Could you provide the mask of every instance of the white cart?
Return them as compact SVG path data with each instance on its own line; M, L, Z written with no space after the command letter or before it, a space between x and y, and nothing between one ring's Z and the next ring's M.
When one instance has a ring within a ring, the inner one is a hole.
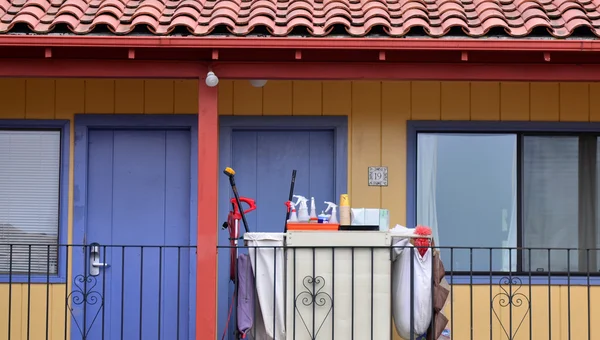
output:
M287 340L333 339L366 339L389 340L391 336L391 273L390 246L391 240L387 232L356 231L350 232L329 232L295 231L287 233L286 242L287 249L286 258L286 326ZM303 247L321 247L315 249Z
M266 248L257 249L256 257L251 249L251 260L254 270L259 269L256 285L262 314L254 323L260 334L257 339L276 340L291 340L336 339L391 340L391 238L388 232L355 231L351 232L303 231L293 231L286 234L248 233L244 237L248 246L277 246L285 244L285 253ZM275 332L269 331L263 333L265 328L273 327L275 324Z

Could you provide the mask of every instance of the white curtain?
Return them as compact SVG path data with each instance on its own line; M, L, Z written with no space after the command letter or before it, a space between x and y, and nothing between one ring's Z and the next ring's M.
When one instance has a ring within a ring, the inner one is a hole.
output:
M511 188L511 194L512 200L510 212L510 220L509 224L508 237L504 242L503 247L512 248L517 248L517 148L515 144L513 156ZM503 253L502 271L517 271L517 255L516 250L504 250Z
M431 134L418 134L418 141L417 174L417 216L416 223L422 225L430 227L432 231L432 235L436 245L440 245L436 204L437 159L438 141L438 136Z

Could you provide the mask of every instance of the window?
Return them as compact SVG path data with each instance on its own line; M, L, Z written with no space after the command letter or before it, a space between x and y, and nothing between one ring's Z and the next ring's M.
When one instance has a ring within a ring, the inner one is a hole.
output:
M59 208L61 130L12 130L0 129L0 273L25 274L29 272L33 274L58 274Z
M437 244L442 247L462 247L451 251L445 248L442 252L448 270L461 271L497 272L508 271L540 273L540 272L573 273L599 270L596 251L585 250L600 248L599 177L600 173L599 135L588 134L480 133L431 133L419 132L417 138L416 224L431 225ZM500 249L506 247L524 247L519 252Z

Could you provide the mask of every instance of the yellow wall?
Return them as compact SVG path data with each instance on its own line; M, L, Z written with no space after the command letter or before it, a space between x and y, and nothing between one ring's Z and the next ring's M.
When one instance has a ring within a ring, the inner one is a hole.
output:
M72 119L75 113L169 114L178 113L193 114L197 113L198 101L197 102L198 85L196 81L180 80L109 80L87 79L0 79L0 119ZM65 284L51 284L48 293L46 284L32 284L30 291L30 299L28 299L28 288L26 284L12 284L11 340L18 339L26 339L27 331L27 309L31 310L30 323L30 340L46 339L46 300L49 295L49 338L55 340L64 338L65 304ZM0 340L7 339L9 289L7 284L0 284ZM70 162L69 181L69 241L71 243L73 190L73 162ZM73 158L73 124L71 124L71 161ZM67 315L70 323L70 315L67 311Z
M406 120L412 120L572 121L600 121L600 83L510 83L488 82L388 82L366 81L347 82L333 81L269 81L264 88L254 88L246 81L221 81L219 85L219 115L349 115L349 191L352 206L384 207L390 210L392 224L404 223L406 219L405 193L406 189ZM367 183L368 166L387 165L390 174L387 187L369 187Z
M271 81L262 89L253 88L246 81L220 82L219 113L223 115L349 115L349 154L348 183L351 205L357 206L386 208L390 210L391 225L406 223L406 120L574 121L600 121L600 83L510 83L488 82L388 82L366 81L347 82L325 81ZM471 339L471 295L473 307L473 339L488 339L490 326L490 299L501 290L498 286L481 286L474 286L471 294L470 286L454 286L454 309L453 339ZM568 288L555 286L551 289L552 339L568 339ZM548 286L533 286L531 295L534 339L548 339ZM587 287L571 287L571 334L573 339L587 338ZM389 175L387 187L368 187L368 166L388 166ZM599 317L600 287L592 287L590 295L592 316ZM493 339L508 339L492 313ZM515 339L529 339L529 316L527 316ZM513 313L513 334L524 314L524 309L514 308ZM508 309L504 308L499 313L508 333L510 318ZM600 326L592 325L592 338L600 336ZM519 291L529 297L528 286Z
M220 81L219 88L219 115L349 115L349 149L348 186L353 206L383 207L390 210L392 225L406 222L406 120L455 120L594 121L600 121L600 86L595 83L512 83L482 82L401 82L271 81L263 88L252 88L247 81ZM74 113L161 113L165 114L182 113L193 114L197 112L197 82L184 80L27 79L0 79L0 119L73 119ZM470 319L471 291L468 286L454 286L454 339L470 339ZM472 291L474 310L474 339L489 339L490 286L475 286ZM575 287L571 290L572 338L585 338L587 328L587 287ZM552 339L567 338L567 287L552 287ZM535 339L548 339L548 287L534 286L532 293ZM63 339L65 285L53 285L50 290L50 308L53 312L50 327L52 339ZM25 285L13 285L13 340L26 333L27 289ZM32 339L40 338L45 332L46 285L33 285L31 296L32 317L41 322L31 329ZM389 186L381 188L367 186L367 166L387 165L390 173ZM8 287L0 284L0 339L6 339ZM599 316L600 289L593 287L591 291L592 311L594 316ZM72 204L73 170L71 161L70 177L69 232L72 225ZM529 322L527 317L516 339L525 339L529 334ZM501 327L494 321L493 338L503 339ZM513 329L520 319L515 309ZM501 316L506 326L509 319L505 311ZM494 285L492 295L500 290Z

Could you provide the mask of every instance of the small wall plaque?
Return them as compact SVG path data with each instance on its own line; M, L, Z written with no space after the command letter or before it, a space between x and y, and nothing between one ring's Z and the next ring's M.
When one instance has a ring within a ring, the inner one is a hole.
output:
M369 186L387 186L388 184L388 170L387 166L383 166L385 167L369 167L368 170L369 176L368 180Z

